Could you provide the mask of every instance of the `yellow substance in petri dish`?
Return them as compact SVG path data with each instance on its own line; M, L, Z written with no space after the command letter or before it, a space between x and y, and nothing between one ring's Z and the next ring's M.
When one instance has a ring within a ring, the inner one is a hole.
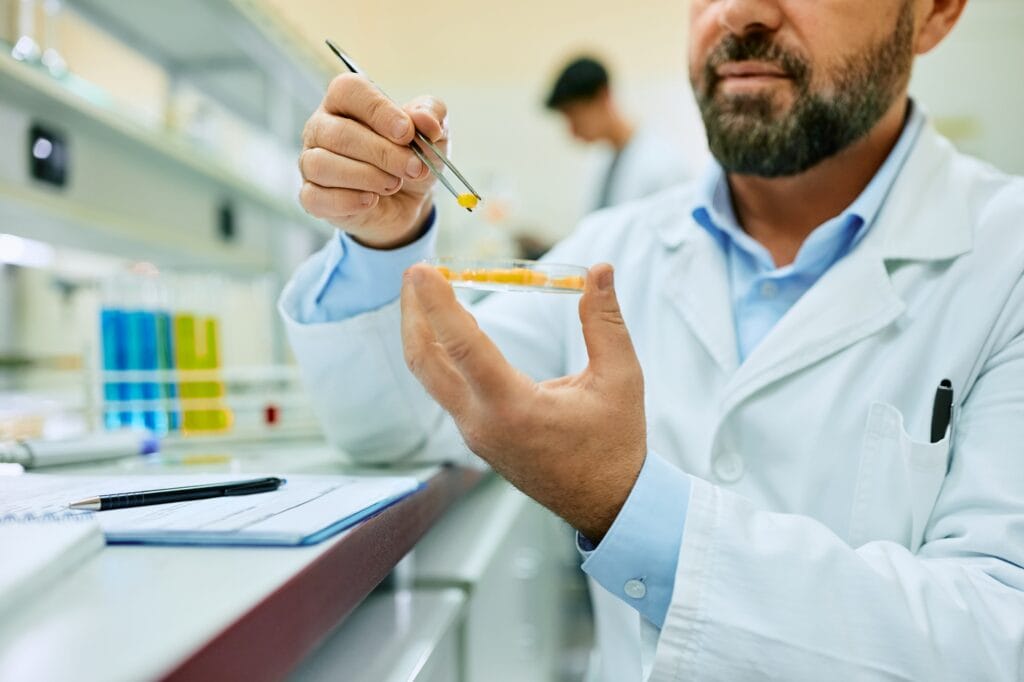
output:
M473 193L463 193L457 196L457 201L460 206L469 210L474 209L478 204L478 199Z
M529 270L525 270L527 278L526 284L534 286L546 286L549 280L547 275L541 272Z
M434 267L450 282L464 282L506 284L536 287L552 287L564 289L582 290L584 286L584 278L580 276L572 276L550 279L545 273L523 268L493 269L468 269L460 271L454 271L447 267L438 265Z
M551 280L551 286L565 289L584 290L585 280L583 276L568 276Z

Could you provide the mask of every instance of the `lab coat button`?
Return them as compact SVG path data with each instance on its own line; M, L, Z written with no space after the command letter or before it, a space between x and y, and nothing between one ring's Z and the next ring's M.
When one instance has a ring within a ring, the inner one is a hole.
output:
M641 580L631 579L626 582L624 586L624 591L627 596L634 599L643 599L646 595L646 586Z
M742 458L738 454L729 452L731 453L725 453L718 457L714 464L713 469L716 476L723 482L734 482L740 479L744 473L744 466Z

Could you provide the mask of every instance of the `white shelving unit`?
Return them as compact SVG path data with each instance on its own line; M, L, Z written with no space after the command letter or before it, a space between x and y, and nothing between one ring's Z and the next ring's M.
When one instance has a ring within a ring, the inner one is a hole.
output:
M173 79L186 80L251 124L271 131L281 140L296 140L301 124L321 99L324 86L333 73L325 56L316 53L290 32L287 27L252 0L177 0L173 2L125 2L121 0L65 0L68 7L90 22L163 68Z
M290 182L291 165L280 169L281 180L267 179L266 167L256 167L262 157L242 149L231 161L180 131L145 123L75 78L57 79L41 66L16 61L4 50L0 57L0 125L11 134L0 146L0 217L4 231L72 247L134 258L152 258L172 267L204 268L224 272L276 272L283 278L313 243L333 232L329 226L304 214L296 200L297 176ZM303 121L316 106L332 73L326 58L317 55L256 4L247 0L183 0L173 3L127 3L116 0L65 0L65 7L167 72L170 84L185 83L284 149L297 148ZM59 190L28 178L24 138L30 125L41 121L68 135L72 166L68 186ZM219 238L216 230L220 206L230 204L240 231L235 238ZM284 164L288 153L264 163ZM290 237L297 232L307 235L300 239Z

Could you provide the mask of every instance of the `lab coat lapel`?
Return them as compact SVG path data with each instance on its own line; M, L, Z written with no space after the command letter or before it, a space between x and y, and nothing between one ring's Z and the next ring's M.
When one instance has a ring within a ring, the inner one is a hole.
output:
M704 230L694 224L676 226L680 237L672 246L680 246L670 255L668 281L662 290L669 302L682 316L690 329L708 353L726 374L732 374L738 365L738 357L728 277L722 250ZM670 242L673 237L662 235Z
M894 290L882 259L878 254L855 252L832 267L785 315L739 368L729 383L723 407L726 411L761 388L833 354L883 329L901 314L905 306Z
M861 244L831 268L785 315L733 375L727 388L722 410L728 411L762 388L811 365L882 330L900 316L906 307L889 276L889 265L901 261L927 261L953 258L969 250L971 245L971 230L966 207L952 200L957 194L948 188L958 181L953 176L952 147L927 125L876 220Z

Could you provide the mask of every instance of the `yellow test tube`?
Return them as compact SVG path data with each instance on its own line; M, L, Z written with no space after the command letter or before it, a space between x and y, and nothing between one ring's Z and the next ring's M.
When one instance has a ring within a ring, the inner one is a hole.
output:
M175 355L177 368L183 372L179 392L182 408L182 431L186 434L220 432L231 428L233 416L225 402L226 392L224 383L220 377L221 363L219 337L219 322L215 317L199 316L190 312L181 312L174 316ZM199 378L190 379L189 373Z

